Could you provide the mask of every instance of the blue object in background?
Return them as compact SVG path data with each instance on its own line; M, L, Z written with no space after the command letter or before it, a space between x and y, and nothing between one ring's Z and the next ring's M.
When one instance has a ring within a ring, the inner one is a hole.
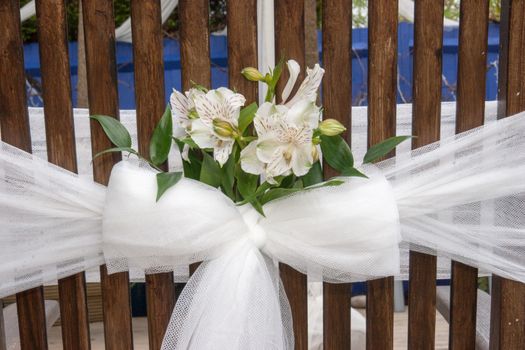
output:
M368 28L359 28L352 31L352 105L367 105ZM412 101L413 41L413 24L404 22L399 24L398 37L398 103L407 103ZM458 27L445 27L443 41L443 68L442 101L455 101L457 73ZM134 109L135 105L132 51L131 44L118 42L116 49L118 76L119 99L120 109ZM178 41L171 39L164 39L165 89L165 95L167 100L173 88L181 90L181 80L180 47ZM227 54L227 36L210 36L212 87L226 86L228 81ZM499 25L490 23L488 41L486 99L494 101L497 97L497 74L499 42ZM39 82L41 77L38 50L38 42L24 45L25 68L31 83L37 87L30 92L28 97L30 106L42 106L42 99L33 91L38 89ZM70 42L69 47L74 104L76 104L77 63L77 42ZM318 39L318 48L322 47L321 36L319 32Z

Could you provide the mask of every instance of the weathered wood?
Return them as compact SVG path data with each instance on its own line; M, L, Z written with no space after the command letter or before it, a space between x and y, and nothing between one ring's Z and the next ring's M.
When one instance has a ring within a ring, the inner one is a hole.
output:
M304 0L296 1L277 1L274 3L275 21L275 42L276 62L282 58L287 59L293 59L297 61L301 67L301 72L298 79L300 82L304 78L305 60L304 19ZM307 299L307 277L286 265L280 263L280 273L283 284L290 303L293 321L293 326L295 341L295 349L300 350L307 349L308 345ZM280 95L289 76L287 70L284 69L277 87L277 100L280 101Z
M20 26L19 2L15 0L0 1L0 22L2 26L0 34L0 82L0 127L2 140L14 146L29 152L31 151L31 141L26 98L24 62ZM44 304L42 286L17 294L21 350L38 349L47 349L47 341Z
M498 118L503 118L525 110L525 61L522 56L525 51L525 0L503 0L500 31L500 52L498 82L499 91L498 96ZM490 348L494 350L513 349L525 349L525 285L520 283L494 275L492 288L491 324Z
M211 87L211 70L209 32L209 0L180 0L178 6L180 22L181 65L182 86L185 91L192 87L192 81L207 87Z
M30 289L16 294L17 310L19 322L20 346L21 350L29 350L40 349L44 350L48 348L47 343L46 320L43 292L43 287L41 286L36 288Z
M31 141L27 108L25 85L25 77L23 51L20 27L19 0L7 0L0 2L0 23L2 23L2 30L0 30L0 78L0 116L0 126L2 141L29 152L31 151Z
M413 103L413 134L418 137L412 141L413 149L438 140L440 136L441 104L442 45L444 4L442 0L422 0L415 3L414 58ZM408 349L433 349L435 340L435 316L436 294L435 284L436 278L436 257L415 252L410 252L409 267L410 280L409 287L409 316Z
M457 101L456 110L456 133L463 132L483 124L484 120L485 92L485 80L488 31L488 0L465 0L461 2L460 17L458 63ZM475 349L476 343L477 280L478 273L477 269L458 262L452 261L452 269L450 296L450 316L449 345L450 349Z
M159 0L131 0L131 6L133 45L133 51L135 82L135 95L137 114L137 130L140 154L149 156L149 144L152 133L165 108L163 49L161 23L161 9ZM146 284L148 319L149 349L160 349L162 342L175 302L175 286L173 280L173 273L163 273L146 276Z
M101 0L83 0L82 4L83 8L87 74L89 106L90 114L101 114L119 118L115 49L115 28L112 2ZM130 300L129 277L128 273L107 274L106 266L101 266L101 285L103 301L103 313L105 340L106 348L126 350L133 349L133 341ZM113 153L98 158L93 161L94 180L104 185L108 183L112 166L122 158L119 153ZM113 146L98 123L92 120L90 124L91 130L92 153L95 154Z
M247 80L240 73L243 68L248 67L253 67L257 68L258 64L257 41L257 0L228 0L227 24L228 30L228 62L229 84L230 89L242 93L246 98L248 104L257 101L258 93L258 84Z
M70 171L77 172L76 150L71 95L70 70L67 37L67 20L66 5L64 0L43 1L39 0L36 5L41 70L48 160L53 163ZM90 349L90 344L88 316L85 283L85 275L84 272L59 280L60 303L63 345L65 349Z
M397 35L398 17L397 13L398 1L377 1L369 2L369 35L368 42L369 52L368 75L368 143L369 147L395 135L396 131L396 97L397 75ZM393 349L393 277L369 281L367 291L367 335L366 339L367 349Z
M5 328L4 317L3 306L3 302L0 298L0 350L7 350L6 345L6 337Z
M340 121L348 130L343 136L349 141L351 125L351 35L352 22L351 0L325 0L323 4L323 51L323 63L325 70L325 75L323 81L323 98L324 118L332 118ZM323 283L323 343L324 349L349 349L351 341L350 334L351 321L350 310L351 284L337 284ZM325 180L338 174L325 163L323 169Z

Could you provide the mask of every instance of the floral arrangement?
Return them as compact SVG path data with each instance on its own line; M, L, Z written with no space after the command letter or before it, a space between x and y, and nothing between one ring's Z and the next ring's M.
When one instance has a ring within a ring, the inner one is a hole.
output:
M115 147L99 153L95 157L111 152L127 152L144 160L157 170L157 200L183 176L197 180L219 189L239 205L249 203L264 216L263 205L272 200L295 192L307 190L321 186L337 186L344 181L336 178L323 182L321 158L343 176L367 177L354 166L354 160L350 147L341 135L347 129L335 119L322 118L323 110L316 102L324 71L318 64L306 70L306 76L292 96L301 68L295 60L286 61L289 77L280 97L276 95L276 88L285 62L281 60L275 68L264 74L251 67L246 68L240 73L247 79L256 83L261 82L267 85L266 101L259 106L255 103L245 106L246 100L243 95L224 87L210 90L197 84L184 93L174 90L170 98L170 102L152 134L148 155L141 154L133 148L129 132L117 119L106 116L96 115L90 117L98 121ZM388 139L370 148L363 159L363 163L370 163L386 155L409 136L399 136ZM174 143L180 151L184 172L165 172L162 168Z

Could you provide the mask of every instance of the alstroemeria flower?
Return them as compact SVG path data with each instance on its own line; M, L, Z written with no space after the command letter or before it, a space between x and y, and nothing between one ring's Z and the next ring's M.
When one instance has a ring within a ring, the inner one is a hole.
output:
M274 182L274 178L282 175L286 176L292 173L299 177L307 174L314 161L314 156L312 140L313 133L319 122L320 109L313 102L306 100L296 102L291 108L283 105L275 105L266 101L258 110L254 119L254 125L258 136L257 140L251 142L241 153L241 167L245 172L253 174L264 174L267 181Z
M194 101L197 96L204 95L204 92L198 89L192 88L183 94L180 92L174 89L170 97L170 105L174 122L173 135L174 137L179 138L188 134L191 129L192 120L196 117L195 105Z
M288 99L292 90L295 85L300 72L300 65L294 60L289 60L287 63L287 67L290 75L282 94L282 103L290 108L297 103L304 100L311 102L315 102L317 98L317 92L321 83L324 73L324 69L319 66L319 64L315 64L313 68L306 68L306 77L299 87L296 94L289 100Z
M234 92L226 88L220 88L216 90L211 90L204 94L197 96L194 101L197 114L199 118L192 120L190 135L196 144L201 148L213 148L214 159L222 166L228 159L235 142L235 134L227 135L222 132L216 132L216 125L226 125L231 127L231 131L237 129L240 110L245 103L245 98L240 94Z

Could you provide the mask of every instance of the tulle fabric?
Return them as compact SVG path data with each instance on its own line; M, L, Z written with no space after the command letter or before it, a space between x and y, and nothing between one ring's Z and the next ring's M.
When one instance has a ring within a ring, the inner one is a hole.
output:
M408 249L445 256L477 267L525 283L525 118L523 113L411 152L399 152L396 158L363 169L371 179L347 178L342 186L315 189L277 200L265 206L266 218L260 217L249 207L237 207L219 191L196 181L184 179L155 204L155 172L142 165L125 160L114 168L108 189L56 167L5 144L0 149L0 297L90 268L106 261L110 273L136 268L151 273L168 271L178 266L204 260L178 302L165 339L165 348L190 346L197 348L228 341L224 336L229 333L236 348L251 347L255 339L278 349L293 348L289 308L279 283L274 262L281 261L320 280L346 282L371 279L389 275L406 278ZM220 326L220 332L211 332L212 325Z

